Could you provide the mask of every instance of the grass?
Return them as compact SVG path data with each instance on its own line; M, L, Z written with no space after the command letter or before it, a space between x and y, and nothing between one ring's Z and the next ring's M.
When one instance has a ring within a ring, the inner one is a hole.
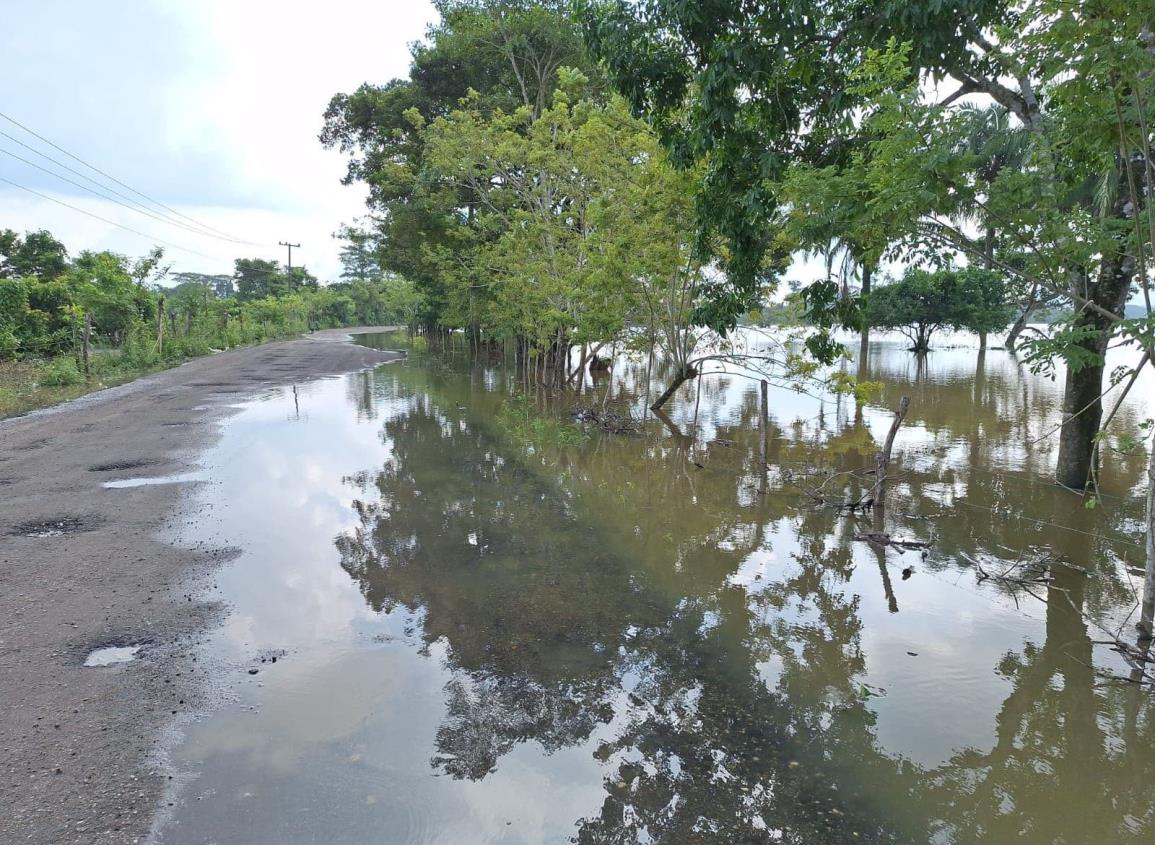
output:
M308 328L295 322L282 325L264 324L252 325L243 333L235 329L231 333L167 338L163 354L157 353L151 341L151 329L139 337L130 338L120 349L96 348L91 351L89 373L87 380L71 354L44 359L26 359L18 361L0 361L0 419L21 415L37 409L57 404L109 387L129 382L146 375L174 367L222 348L229 349L260 344L303 334Z
M92 374L86 382L71 355L50 359L0 362L0 419L21 415L30 411L64 402L102 389L131 381L142 376L178 365L187 359L178 359L156 363L146 366L133 366L120 352L102 351L92 355L91 366Z

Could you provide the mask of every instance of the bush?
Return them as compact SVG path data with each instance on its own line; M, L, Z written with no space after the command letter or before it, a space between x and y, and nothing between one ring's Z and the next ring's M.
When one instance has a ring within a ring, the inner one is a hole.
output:
M60 357L47 362L41 369L39 381L44 386L69 386L79 384L85 380L74 359L67 357Z
M6 329L0 328L0 361L7 360L13 360L17 358L20 351L20 344L19 340L14 333Z

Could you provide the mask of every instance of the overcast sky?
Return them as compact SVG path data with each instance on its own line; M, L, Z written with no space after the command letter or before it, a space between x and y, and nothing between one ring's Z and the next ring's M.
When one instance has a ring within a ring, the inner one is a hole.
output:
M338 243L330 236L338 225L364 213L362 188L340 185L344 159L317 142L323 110L332 94L407 74L410 42L420 39L436 15L427 0L339 0L294 4L257 0L125 0L97 3L82 0L5 0L0 37L0 111L137 190L204 224L262 246L240 246L189 232L118 207L0 152L0 177L150 235L140 237L0 182L0 229L50 229L75 253L83 249L107 249L138 256L163 239L202 255L165 247L175 270L231 272L234 257L286 258L281 239L303 244L293 257L324 279L336 277ZM97 175L0 117L0 144L0 148L56 171L61 169L17 144L22 141L97 179Z

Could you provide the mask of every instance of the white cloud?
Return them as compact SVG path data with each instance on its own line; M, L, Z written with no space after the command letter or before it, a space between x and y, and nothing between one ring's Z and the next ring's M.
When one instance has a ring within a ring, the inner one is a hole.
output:
M337 245L330 236L339 224L364 212L362 188L339 185L345 162L339 153L324 150L317 139L323 110L332 94L407 73L409 43L420 38L436 14L428 2L365 2L330 0L323 4L285 4L262 0L136 0L89 10L61 0L48 0L6 11L8 35L0 34L0 54L19 68L0 74L2 110L78 155L177 210L211 226L269 246L239 247L167 226L90 195L0 155L0 176L209 257L168 250L176 269L226 273L239 254L284 259L279 239L303 244L293 255L324 278L337 273ZM5 185L0 185L0 227L53 230L73 251L108 248L131 254L145 253L151 242ZM0 120L0 128L32 144L36 141ZM11 141L0 136L0 147L33 158ZM54 150L43 148L56 158L83 169Z

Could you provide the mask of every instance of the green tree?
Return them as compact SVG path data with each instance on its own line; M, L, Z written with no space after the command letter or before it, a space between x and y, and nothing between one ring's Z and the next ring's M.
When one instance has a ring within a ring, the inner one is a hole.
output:
M525 338L539 350L549 350L558 368L567 363L570 345L597 346L617 337L631 320L639 318L681 366L693 349L687 330L701 269L690 253L691 211L688 181L669 168L653 135L616 99L606 104L581 97L589 80L578 71L562 73L562 87L541 114L524 105L511 113L486 111L478 96L425 129L427 167L475 205L473 226L481 235L470 257L446 255L447 300L467 321L482 321L486 331L499 338Z
M137 284L131 273L131 265L128 257L107 251L97 252L84 251L78 256L66 275L75 303L91 316L95 331L114 345L118 345L127 338L133 325L142 320L150 318L153 312L153 301L151 293Z
M882 4L845 0L828 3L687 3L682 0L586 0L580 4L590 41L637 112L652 121L677 160L710 163L699 197L699 228L724 235L729 245L729 285L713 289L703 317L724 328L747 306L781 212L780 182L790 163L820 163L839 156L849 138L871 142L872 192L896 216L923 224L912 245L981 253L982 245L954 226L941 227L963 203L981 202L1016 237L1010 245L1022 261L998 269L1070 300L1078 308L1071 328L1052 349L1067 359L1065 424L1061 433L1056 476L1066 486L1083 487L1091 476L1095 437L1101 420L1105 348L1119 328L1123 305L1146 257L1152 227L1143 225L1149 179L1153 92L1152 3L1098 0L1074 5L1055 0L1011 4L1000 0ZM1032 153L1029 168L1001 170L995 185L983 186L959 151L967 124L958 107L966 96L1005 107L1022 127ZM873 86L860 84L881 53L895 57ZM919 108L886 106L900 95ZM837 302L825 295L819 303L827 310Z
M949 219L960 207L977 206L1006 233L992 263L1022 290L1037 290L1070 303L1075 311L1069 323L1052 337L1032 344L1037 364L1065 358L1064 418L1056 465L1057 480L1067 487L1082 488L1093 478L1096 439L1103 416L1102 398L1105 352L1112 337L1124 337L1149 349L1150 320L1123 321L1123 308L1137 280L1148 299L1152 213L1145 198L1150 177L1148 128L1155 117L1152 102L1155 61L1144 26L1151 16L1128 4L1098 0L1076 8L1042 0L1022 6L1015 26L986 35L970 27L963 32L984 64L969 75L962 66L948 69L960 83L957 94L981 94L1009 109L1027 137L1030 155L1025 167L1002 167L992 182L975 175L973 156L960 155L972 125L966 113L952 103L928 100L927 91L901 80L909 77L910 46L892 44L867 55L860 89L875 105L866 122L874 137L872 179L883 200L919 222L924 244L966 253L975 263L985 259L983 245Z
M978 224L982 229L982 267L988 271L993 270L1000 245L1008 240L1008 233L1004 232L1001 218L993 212L987 202L1000 175L1007 169L1021 169L1027 165L1030 153L1028 136L1014 120L1006 107L997 104L962 103L958 109L965 119L964 149L962 153L972 159L975 193L970 203L962 207L960 216L964 221ZM1019 336L1033 312L1046 300L1036 284L1025 288L1014 275L1007 279L1015 289L1014 298L1021 303L1021 312L1007 337L1006 346L1013 352ZM1013 253L999 256L1002 262L1014 264L1018 259ZM987 347L986 330L979 332L981 350Z
M991 331L1005 327L1010 320L1010 310L1004 299L1004 288L1001 278L992 272L976 269L930 271L914 268L907 271L899 281L873 289L865 299L866 311L871 324L878 327L900 331L912 340L912 351L922 354L928 351L933 334L942 329L963 329L979 332Z
M170 274L169 278L178 285L186 283L197 283L209 286L216 298L227 298L235 294L233 277L225 274L206 274L194 272L178 272Z
M577 27L565 13L565 3L522 0L439 0L435 5L442 19L429 29L425 42L415 45L408 79L394 79L382 85L366 83L352 93L334 95L325 113L321 142L350 156L345 183L364 182L369 189L368 205L374 216L380 268L411 280L421 294L421 320L427 327L468 325L470 310L447 300L447 275L455 268L447 256L470 254L489 234L478 230L477 209L467 194L434 178L426 167L422 126L451 112L474 90L479 110L512 112L520 107L540 115L557 87L559 68L575 67L596 78L598 68L587 52Z
M46 280L58 277L67 269L68 263L67 251L62 243L45 230L30 232L21 237L14 230L6 229L0 232L0 278L15 278L29 276L35 276Z
M294 267L290 270L283 269L276 261L261 259L236 259L233 280L236 290L236 297L242 302L265 298L286 296L303 289L317 290L319 284L317 278L302 267Z
M339 251L342 268L340 278L347 281L358 280L379 280L382 276L382 271L377 258L376 238L372 232L345 224L333 236L344 243Z
M966 62L970 45L957 35L959 17L979 29L999 19L1003 6L990 0L968 0L950 5L914 2L880 7L857 0L838 0L832 3L751 3L728 0L703 5L675 0L581 0L578 5L592 48L607 64L612 79L638 113L649 119L677 163L704 162L708 165L698 193L698 226L704 237L723 238L725 279L709 288L697 314L703 323L725 332L756 303L767 276L775 277L787 264L776 243L775 231L784 226L781 185L790 167L800 162L824 167L845 157L858 130L857 117L864 101L850 83L866 47L894 36L913 42L913 71L941 72L949 65ZM820 286L810 298L831 308L835 304ZM827 344L813 344L814 351L833 353Z

